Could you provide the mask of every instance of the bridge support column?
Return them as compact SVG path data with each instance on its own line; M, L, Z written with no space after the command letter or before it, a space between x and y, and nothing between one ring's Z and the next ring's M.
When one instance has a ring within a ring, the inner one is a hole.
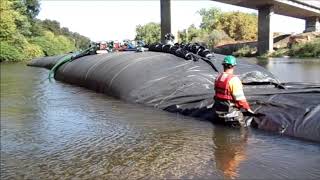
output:
M305 27L305 31L303 32L309 32L320 31L320 17L308 17L306 20Z
M269 6L264 6L259 8L258 11L258 54L260 55L274 51L273 50L273 34L271 26L271 21L273 14L273 6L271 5L267 5Z
M170 0L160 0L161 12L161 42L164 43L165 43L165 39L164 37L167 33L171 33L171 9Z

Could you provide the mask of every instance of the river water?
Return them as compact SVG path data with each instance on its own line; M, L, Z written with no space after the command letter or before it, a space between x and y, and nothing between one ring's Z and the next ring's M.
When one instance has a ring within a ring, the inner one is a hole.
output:
M21 63L1 63L1 179L67 179L71 178L84 179L157 179L161 178L230 179L320 179L320 147L319 143L310 142L253 129L241 130L214 125L209 122L135 104L128 103L82 88L58 82L49 83L46 79L48 71L40 68L28 67ZM273 59L268 61L259 61L259 64L271 71L283 81L303 81L320 83L320 60ZM256 59L247 59L255 63Z

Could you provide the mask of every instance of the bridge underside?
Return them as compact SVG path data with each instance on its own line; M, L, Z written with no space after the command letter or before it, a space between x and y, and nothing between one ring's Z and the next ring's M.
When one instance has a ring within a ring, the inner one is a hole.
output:
M248 8L253 9L259 10L261 8L265 6L273 6L273 9L274 13L278 14L297 18L302 19L306 19L310 17L315 17L320 16L320 3L319 1L315 1L289 0L212 0L219 2Z
M258 26L258 53L262 54L274 51L273 50L273 34L271 24L272 17L274 13L306 20L305 32L316 31L320 31L320 1L318 0L259 0L211 0L214 1L258 10L259 19ZM167 33L171 33L171 25L170 0L160 0L161 8L161 41L164 42L164 35Z
M316 0L281 0L212 0L219 2L243 7L258 10L258 45L258 54L264 54L273 51L273 33L272 29L271 24L272 17L274 13L278 14L292 17L306 20L305 32L316 31L320 31L320 22L319 24L320 16L320 1Z

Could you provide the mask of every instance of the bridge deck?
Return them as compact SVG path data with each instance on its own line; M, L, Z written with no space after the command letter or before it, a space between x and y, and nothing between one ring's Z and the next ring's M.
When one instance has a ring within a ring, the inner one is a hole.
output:
M306 1L298 0L212 0L218 2L230 4L243 7L254 9L258 9L263 6L269 5L273 5L274 7L274 12L278 14L297 18L304 19L315 16L320 17L320 2L317 0L310 0Z

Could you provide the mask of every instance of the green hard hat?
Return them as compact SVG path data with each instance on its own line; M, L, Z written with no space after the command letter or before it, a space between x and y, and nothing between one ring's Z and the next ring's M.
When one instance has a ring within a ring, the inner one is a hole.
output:
M229 64L233 66L236 66L237 65L236 58L233 56L229 55L225 57L223 63L224 64Z

